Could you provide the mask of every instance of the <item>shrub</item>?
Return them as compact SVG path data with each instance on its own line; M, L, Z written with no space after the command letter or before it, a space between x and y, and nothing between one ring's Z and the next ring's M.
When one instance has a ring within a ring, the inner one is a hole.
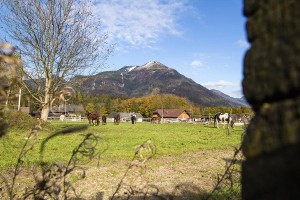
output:
M6 122L8 125L10 129L29 130L31 130L34 126L39 125L44 126L42 127L48 126L49 128L50 124L46 122L41 123L35 118L30 115L20 111L9 109L5 109L4 114Z

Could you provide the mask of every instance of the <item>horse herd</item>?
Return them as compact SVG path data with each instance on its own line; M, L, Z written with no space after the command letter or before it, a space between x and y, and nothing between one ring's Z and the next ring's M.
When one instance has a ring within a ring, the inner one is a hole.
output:
M219 128L219 126L218 126L220 122L223 124L223 128L225 127L225 123L226 124L232 128L234 127L235 122L243 121L245 124L245 120L250 120L245 116L247 115L237 114L233 114L217 112L219 113L215 114L213 119L214 121L214 127ZM87 112L86 114L89 122L89 124L96 125L98 126L100 122L99 118L100 118L98 114L92 113ZM121 120L121 117L119 113L116 113L114 116L114 124L118 126ZM153 116L151 119L151 123L155 123L160 121L160 118L156 116ZM104 114L102 117L102 125L106 125L107 123L107 118ZM137 119L135 115L131 115L131 123L134 124L136 123Z
M96 125L98 126L100 122L99 117L100 119L99 115L95 114L96 113L91 113L87 112L86 115L90 125L91 123L94 127ZM121 118L120 114L118 113L117 112L114 116L114 123L115 125L119 125ZM102 117L102 125L106 125L107 123L107 118L104 114ZM135 115L133 115L132 114L131 119L132 124L135 124L137 119Z

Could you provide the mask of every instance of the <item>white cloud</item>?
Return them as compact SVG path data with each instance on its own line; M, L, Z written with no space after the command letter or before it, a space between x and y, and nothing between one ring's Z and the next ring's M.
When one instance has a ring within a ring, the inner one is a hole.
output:
M98 0L96 4L93 7L93 12L100 17L104 26L114 41L124 42L133 46L140 47L150 47L158 41L161 36L167 34L176 35L180 35L181 33L178 26L177 19L179 12L183 11L185 7L184 0L171 1L149 0L124 0L120 1L114 0Z
M237 98L241 98L243 95L243 90L241 89L238 90L230 91L229 94L231 97Z
M220 80L216 82L211 82L203 83L202 85L206 87L211 89L214 88L230 87L236 87L240 85L239 83L235 83L222 80Z
M249 43L245 40L239 39L241 40L236 41L235 44L241 47L248 47L249 45Z
M239 98L243 96L242 88L241 87L240 83L231 82L222 80L218 80L220 81L213 82L201 83L203 84L200 84L209 89L215 89L220 91L223 92L223 93L235 98Z
M193 67L199 67L203 66L203 62L199 60L193 60L190 65Z

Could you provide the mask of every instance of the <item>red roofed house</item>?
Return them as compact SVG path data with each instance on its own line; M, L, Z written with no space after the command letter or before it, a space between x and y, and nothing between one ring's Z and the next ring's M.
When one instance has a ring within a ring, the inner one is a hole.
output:
M152 117L154 116L160 118L164 121L162 122L185 122L189 120L190 119L190 115L186 110L180 109L158 109L153 112Z

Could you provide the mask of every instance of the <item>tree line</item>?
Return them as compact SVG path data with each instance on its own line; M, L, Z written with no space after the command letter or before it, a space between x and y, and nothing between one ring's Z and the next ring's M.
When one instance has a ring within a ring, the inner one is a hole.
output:
M85 110L90 112L94 112L103 115L107 115L113 112L125 112L130 113L132 112L139 113L145 117L150 117L153 112L157 109L184 109L194 118L216 114L218 112L226 112L234 114L240 114L244 113L250 115L254 114L251 108L245 106L237 107L224 107L220 106L216 107L212 107L200 106L190 101L186 98L177 96L172 94L155 94L142 97L135 97L129 98L106 95L87 95L77 91L75 97L71 99L69 103L76 104L82 104Z

